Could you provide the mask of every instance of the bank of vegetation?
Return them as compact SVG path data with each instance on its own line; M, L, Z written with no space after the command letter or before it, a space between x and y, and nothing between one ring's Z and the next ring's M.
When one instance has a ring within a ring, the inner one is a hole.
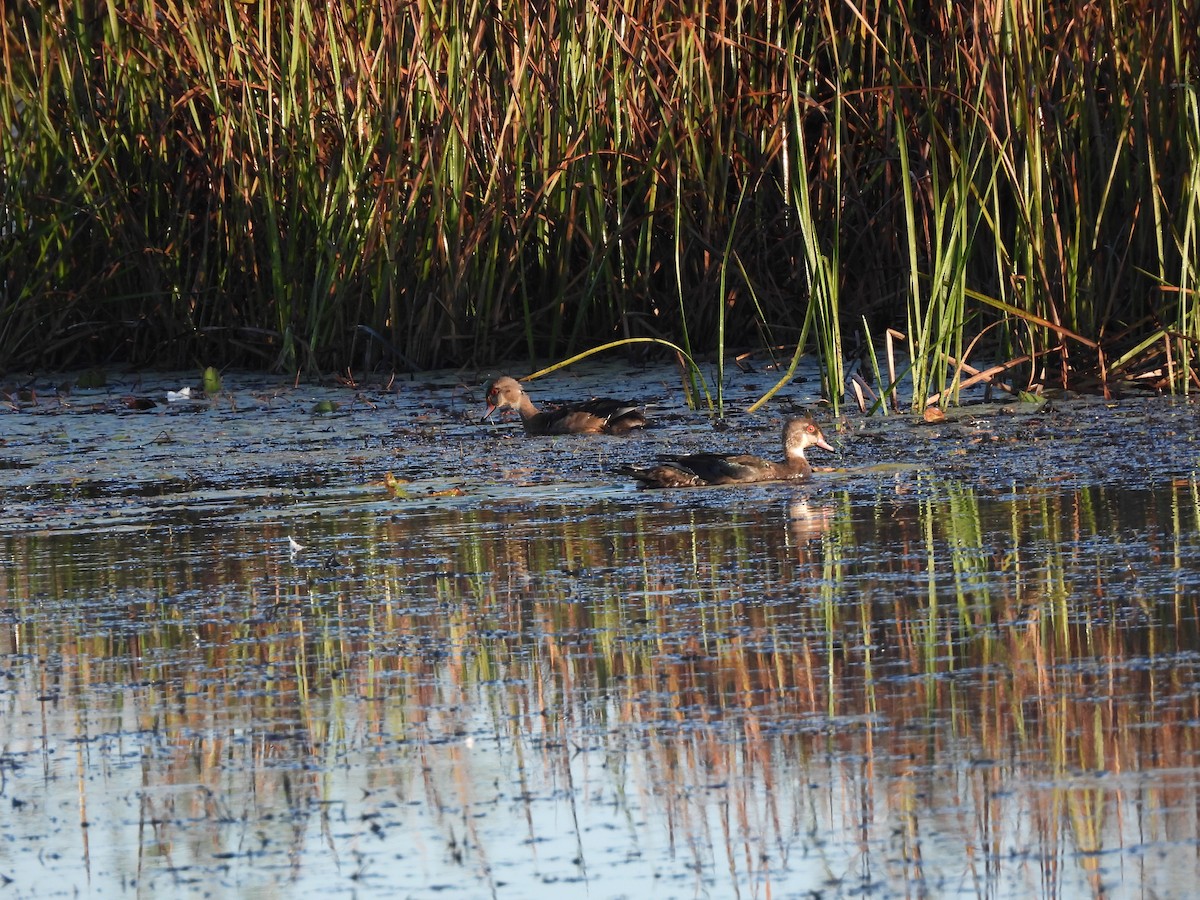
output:
M953 390L987 359L991 378L1015 388L1041 383L1104 387L1135 377L1162 389L1196 390L1200 245L1200 107L1196 71L1200 26L1194 6L1177 1L933 4L832 2L696 4L685 0L507 0L444 4L430 0L242 2L235 0L64 0L7 4L3 27L0 370L124 363L139 365L236 364L305 371L479 364L510 357L551 360L621 337L663 337L696 356L748 349L775 356L782 371L799 351L818 354L833 398L854 378L877 397L895 377L911 376L916 406ZM891 343L902 361L894 374L873 363Z

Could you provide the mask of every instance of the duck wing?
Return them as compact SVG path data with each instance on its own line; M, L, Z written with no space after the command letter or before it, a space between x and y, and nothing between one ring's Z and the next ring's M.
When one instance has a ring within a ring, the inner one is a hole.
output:
M774 463L751 455L701 453L689 455L661 457L657 465L650 467L627 466L618 468L618 472L631 476L646 487L669 488L746 483L770 480L779 477Z
M752 455L742 454L724 454L702 453L684 456L664 458L663 464L683 470L695 476L698 484L721 484L742 483L767 480L775 477L775 464L769 461Z
M646 422L643 404L609 398L594 398L578 405L576 409L594 416L605 421L604 431L614 434L623 434L633 429L645 426Z
M570 408L582 411L607 419L622 415L640 408L639 404L626 401L621 401L610 398L593 398L586 401L571 405Z
M623 434L631 430L645 425L646 420L638 404L606 398L595 398L581 403L567 404L545 413L547 433L554 434L583 433L600 433Z
M654 488L670 488L699 486L705 484L695 474L680 466L669 463L665 463L654 466L619 466L615 472L629 476L638 481L640 486Z

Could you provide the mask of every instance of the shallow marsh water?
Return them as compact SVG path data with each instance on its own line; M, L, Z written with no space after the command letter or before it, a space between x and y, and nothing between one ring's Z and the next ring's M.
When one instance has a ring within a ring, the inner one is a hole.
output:
M480 426L481 381L445 373L375 388L310 387L228 376L228 393L210 402L164 403L172 378L54 397L47 384L0 414L0 870L8 896L87 894L490 896L634 897L947 896L1190 896L1200 873L1200 412L1194 400L1074 398L1042 407L977 405L935 427L896 417L827 423L840 452L810 484L641 493L610 470L669 449L749 449L775 455L782 407L717 428L685 407L669 370L622 375L656 405L659 428L633 439L524 439L514 426ZM595 394L603 370L533 384L537 400ZM742 373L730 385L734 400L756 396L772 378ZM153 410L131 412L124 398L159 398ZM386 473L408 480L391 496ZM813 401L800 383L790 399Z

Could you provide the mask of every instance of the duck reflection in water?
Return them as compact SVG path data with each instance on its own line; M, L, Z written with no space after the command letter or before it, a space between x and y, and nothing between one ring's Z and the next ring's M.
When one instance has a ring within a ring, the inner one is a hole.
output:
M832 506L814 505L805 498L794 498L787 504L787 527L790 540L798 549L809 542L821 538L830 528L835 511Z

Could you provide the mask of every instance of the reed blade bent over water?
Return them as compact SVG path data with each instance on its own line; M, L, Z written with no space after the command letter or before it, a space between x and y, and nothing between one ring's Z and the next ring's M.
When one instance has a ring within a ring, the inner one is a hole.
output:
M810 477L813 470L805 455L806 448L815 446L832 452L834 448L827 442L819 425L809 416L787 420L782 435L785 458L783 462L775 462L746 454L722 454L708 453L662 457L659 465L651 467L622 467L616 471L634 477L642 487L670 488L785 480L802 480Z
M488 407L484 418L485 422L498 409L511 408L518 411L527 435L551 435L576 433L621 435L646 425L646 420L640 404L608 398L595 398L578 403L566 404L551 410L539 411L516 379L503 375L487 385L486 393Z

